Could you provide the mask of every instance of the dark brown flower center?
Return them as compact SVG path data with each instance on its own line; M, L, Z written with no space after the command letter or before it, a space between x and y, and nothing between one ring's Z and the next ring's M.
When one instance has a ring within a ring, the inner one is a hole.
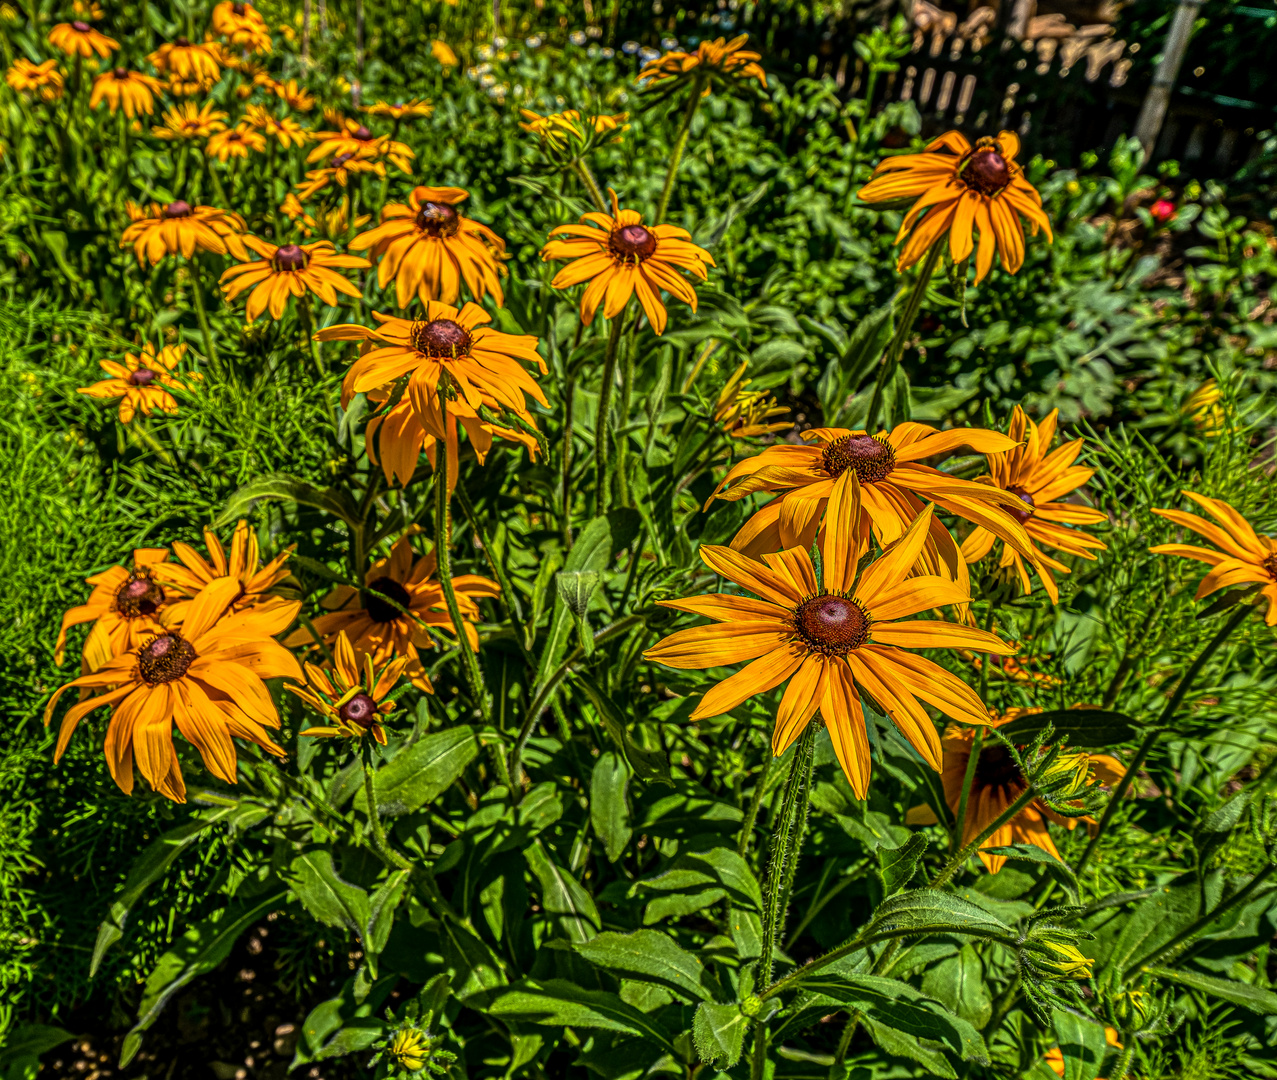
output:
M795 624L800 635L809 647L824 654L841 656L862 645L869 639L870 618L863 608L852 599L832 594L827 594L812 598L802 603L795 613Z
M413 347L418 352L434 358L447 358L451 359L468 354L471 343L471 336L459 323L448 319L438 319L428 322L415 322L410 333L410 340Z
M128 81L130 72L122 67L116 67L113 72L114 78L119 81Z
M91 27L88 23L78 20L72 21L72 26L74 30L80 33L87 33L91 31Z
M657 236L641 224L632 224L613 229L609 241L609 249L612 254L623 262L638 264L650 257L657 250Z
M335 156L333 160L333 166L339 168L343 166L356 155L352 153L343 153Z
M140 368L130 375L129 381L132 385L139 386L148 386L158 377L158 373L152 370L145 368Z
M959 172L969 187L986 196L996 195L1010 183L1012 176L1010 165L996 147L978 145Z
M166 218L172 218L187 217L191 216L193 212L192 208L187 202L180 200L176 200L164 208L161 215Z
M417 213L415 221L416 226L433 237L450 237L456 234L459 228L459 216L455 208L449 204L436 202L424 202Z
M885 479L895 468L895 452L887 442L867 434L843 436L826 446L823 452L823 467L829 476L837 477L850 468L855 472L860 483L871 484Z
M1022 524L1026 523L1034 514L1036 506L1035 501L1031 493L1018 485L1012 485L1006 490L1015 495L1025 504L1023 508L1007 508L1009 514Z
M237 16L242 17L246 14L247 5L245 3L237 2L232 4L233 13Z
M166 599L162 587L150 577L149 572L135 569L117 591L115 603L115 609L118 614L127 619L152 616L162 607Z
M353 134L353 138L360 141L371 141L373 138L372 134L366 126L360 125Z
M177 48L188 48L191 46L191 42L185 36L179 36L174 43Z
M362 594L363 606L370 618L377 623L391 623L403 617L403 611L410 607L411 598L404 585L387 576L374 580Z
M1008 749L1004 746L997 744L983 749L977 762L973 786L980 788L995 788L1023 784L1023 777L1020 769Z
M171 682L184 676L197 655L190 643L182 639L178 633L171 631L151 639L138 652L139 668L142 679L150 686Z
M1273 580L1277 582L1277 552L1266 557L1262 562L1262 566Z
M339 715L343 721L357 725L365 730L369 729L375 721L378 712L375 700L368 693L359 692L340 708Z
M309 256L298 244L288 244L278 248L270 263L276 271L288 272L304 270L309 265Z

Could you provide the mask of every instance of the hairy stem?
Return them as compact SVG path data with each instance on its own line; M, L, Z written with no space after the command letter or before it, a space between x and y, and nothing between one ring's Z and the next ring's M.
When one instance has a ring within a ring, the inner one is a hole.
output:
M610 433L608 423L617 358L618 347L625 311L621 311L611 322L605 356L598 405L595 454L596 492L595 516L603 516L610 507L610 487L608 474Z
M1013 819L1036 797L1036 792L1030 785L1004 812L954 855L950 859L928 886L933 889L939 888L948 882L965 863L968 858L977 851L988 838Z
M691 95L672 152L665 182L654 219L654 224L664 224L677 173L688 140L691 125L701 101L704 87L703 78L697 77L691 85Z

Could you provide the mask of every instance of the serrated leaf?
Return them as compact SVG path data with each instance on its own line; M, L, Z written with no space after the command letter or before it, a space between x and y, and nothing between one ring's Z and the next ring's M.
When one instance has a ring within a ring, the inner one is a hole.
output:
M716 1063L720 1069L729 1069L735 1066L740 1059L745 1035L749 1026L749 1021L735 1004L727 1005L701 1001L695 1012L693 1022L693 1040L700 1060L707 1063Z
M1033 844L1024 843L982 849L985 854L1002 856L1008 859L1038 863L1047 867L1048 872L1061 883L1075 903L1078 896L1078 882L1072 869L1051 853Z
M893 850L889 849L879 850L878 855L880 865L879 873L883 883L884 896L889 896L908 884L913 877L928 845L928 840L925 834L918 832L911 835L905 844Z
M668 934L652 930L639 930L629 934L610 932L600 934L591 941L575 945L574 950L597 966L627 977L656 983L685 998L706 1001L711 999L711 993L703 984L707 974L704 966L698 958L680 947Z

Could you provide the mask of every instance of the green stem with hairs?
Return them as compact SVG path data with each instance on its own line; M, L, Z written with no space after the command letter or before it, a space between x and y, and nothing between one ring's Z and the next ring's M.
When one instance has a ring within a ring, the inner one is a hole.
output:
M398 869L411 871L415 869L415 865L393 850L390 846L381 820L376 798L374 779L374 774L366 755L362 759L368 815L373 834L375 849L384 861Z
M766 787L766 782L774 759L768 746L765 756L762 769L757 779L755 788L750 800L742 825L742 829L738 842L738 854L744 857L747 853L752 839L752 835Z
M1022 812L1027 805L1037 796L1031 784L1004 812L954 855L950 859L928 886L932 889L937 889L946 884L987 839Z
M920 309L923 298L943 249L945 239L943 235L931 245L922 268L908 296L900 322L891 340L878 370L865 424L865 430L872 434L876 428L885 388L893 377Z
M653 222L658 225L664 224L677 173L688 139L692 123L701 101L704 81L702 76L698 76L692 81L691 94L672 152L665 182Z
M587 164L583 159L578 159L573 162L573 169L585 188L598 211L604 214L610 214L610 206L605 199L597 182Z
M624 310L611 320L600 389L596 430L595 458L596 490L595 516L603 516L610 507L610 487L608 473L610 432L608 422L615 375L618 347L624 316Z
M191 289L195 304L197 317L204 343L206 356L212 364L220 366L219 358L213 343L213 337L203 294L203 276L200 266L198 253L193 253L187 262L191 278Z
M1095 833L1090 839L1074 870L1079 880L1139 770L1143 766L1157 739L1170 724L1194 681L1208 661L1232 633L1251 612L1250 606L1242 603L1235 611L1228 621L1206 645L1185 673L1157 721L1146 735L1117 785L1113 790Z
M299 303L300 319L304 341L308 352L315 366L319 378L321 382L327 377L320 352L319 343L316 339L311 300L309 294L300 298Z

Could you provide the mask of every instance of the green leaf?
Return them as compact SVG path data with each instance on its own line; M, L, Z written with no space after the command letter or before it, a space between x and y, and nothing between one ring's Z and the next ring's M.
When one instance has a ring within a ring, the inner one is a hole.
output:
M100 924L90 964L90 979L95 974L106 951L122 937L129 913L148 888L162 877L173 862L196 840L214 825L221 823L236 829L246 829L269 815L269 810L256 804L238 803L233 805L212 807L201 811L193 820L163 834L138 857L111 906L107 919Z
M147 980L140 1005L137 1023L126 1035L121 1052L120 1068L127 1066L141 1046L141 1034L153 1024L169 1001L185 986L198 976L212 970L226 959L239 936L254 923L285 902L288 892L280 890L254 903L235 905L218 912L187 930L178 944L160 957Z
M1223 979L1183 969L1151 968L1149 973L1167 979L1178 984L1219 998L1263 1016L1277 1015L1277 993L1271 990L1232 980Z
M894 301L889 301L868 314L856 324L849 337L839 363L847 378L845 383L854 391L886 347L894 328Z
M633 834L629 824L630 816L626 795L629 771L621 757L615 751L604 751L595 763L591 776L590 799L590 820L595 833L603 845L609 862L614 863L622 856Z
M925 834L917 832L902 846L893 850L878 850L880 866L879 872L884 888L884 896L889 896L908 884L916 872L918 865L928 846L928 840Z
M613 548L610 524L605 516L591 520L577 535L562 569L564 573L579 573L591 571L602 574L610 564ZM566 647L572 623L572 615L562 596L558 596L554 606L550 629L542 649L536 680L538 691L558 665Z
M289 884L309 913L324 925L344 928L360 934L365 933L369 920L369 898L365 890L340 878L333 865L331 852L327 848L315 847L295 857L290 864Z
M382 951L393 927L395 912L404 896L405 889L412 876L411 870L400 870L390 875L378 888L369 900L367 926L362 936L366 954L374 957Z
M866 1016L863 1021L866 1030L877 1046L888 1054L914 1061L922 1065L929 1077L939 1077L945 1080L954 1080L958 1076L943 1051L925 1046L917 1037Z
M744 1038L749 1026L749 1021L735 1004L727 1005L705 1001L699 1004L694 1015L693 1026L693 1040L701 1062L716 1063L720 1069L731 1069L740 1060Z
M341 519L353 528L361 528L363 524L356 506L345 493L335 488L320 489L301 479L285 473L276 473L267 475L242 486L232 494L213 522L213 527L218 528L247 515L258 500L269 499L288 501L318 509Z
M583 688L598 712L609 735L639 779L668 782L670 776L668 763L663 752L644 749L633 742L628 735L626 722L618 708L609 696L588 676L578 673L574 681Z
M1196 878L1186 878L1163 887L1136 906L1121 926L1121 933L1108 950L1101 949L1096 958L1115 977L1141 958L1150 956L1196 919L1200 900L1200 891ZM1212 898L1208 893L1207 902L1212 903Z
M586 989L568 981L555 979L539 983L527 980L515 984L508 990L494 997L486 1008L491 1014L549 1026L592 1028L644 1036L659 1043L673 1054L674 1047L667 1032L642 1012L625 1003L618 995L604 991Z
M593 899L574 877L552 860L541 841L537 839L524 853L529 866L541 885L543 911L558 918L559 924L570 941L577 943L585 942L596 936L601 926L601 921Z
M872 924L873 931L906 930L916 934L955 933L980 933L1009 934L1010 927L977 905L953 894L930 889L916 889L890 898L883 902L875 912Z
M1137 721L1123 713L1094 709L1062 709L1023 715L1000 729L1001 733L1016 743L1029 743L1049 723L1054 729L1054 738L1062 741L1066 738L1070 747L1101 748L1128 741L1134 737L1138 727Z
M460 726L426 736L393 759L374 774L374 787L381 816L391 816L411 813L437 798L453 784L480 751L472 727ZM366 792L361 788L355 796L354 806L362 812L367 813Z
M1064 1080L1095 1080L1099 1075L1107 1044L1103 1026L1093 1020L1062 1009L1056 1009L1053 1013L1052 1021L1064 1060Z
M683 998L706 1001L711 999L711 993L703 984L707 974L704 965L697 957L683 949L666 933L646 929L627 934L608 932L600 934L592 940L575 946L575 951L596 965L626 977L657 983Z
M935 999L956 1015L982 1029L991 1016L991 999L984 979L983 966L977 953L970 944L965 944L957 954L934 963L925 969L921 987L923 993Z
M761 910L761 889L749 866L734 849L714 848L707 851L682 852L659 873L635 882L631 889L631 896L642 890L660 891L669 894L650 901L644 913L644 923L648 925L666 918L689 914L729 896L734 906L749 911Z
M504 986L508 982L499 961L487 944L466 928L452 919L446 919L438 926L443 945L445 961L453 977L453 994L458 1001L464 1001L475 994Z
M0 1050L0 1075L17 1080L28 1075L34 1077L38 1070L38 1057L76 1037L72 1033L58 1027L36 1023L18 1024L4 1035L4 1042Z
M359 1031L359 1023L375 1016L399 980L399 975L390 975L379 980L370 987L363 985L362 992L354 975L347 980L338 994L315 1007L304 1020L290 1071L300 1065L338 1055L336 1047L343 1044L335 1042L348 1025Z
M1024 843L983 849L986 854L1000 855L1008 859L1038 863L1047 867L1047 871L1060 882L1075 903L1078 896L1078 884L1075 874L1071 868L1049 852L1033 844Z

